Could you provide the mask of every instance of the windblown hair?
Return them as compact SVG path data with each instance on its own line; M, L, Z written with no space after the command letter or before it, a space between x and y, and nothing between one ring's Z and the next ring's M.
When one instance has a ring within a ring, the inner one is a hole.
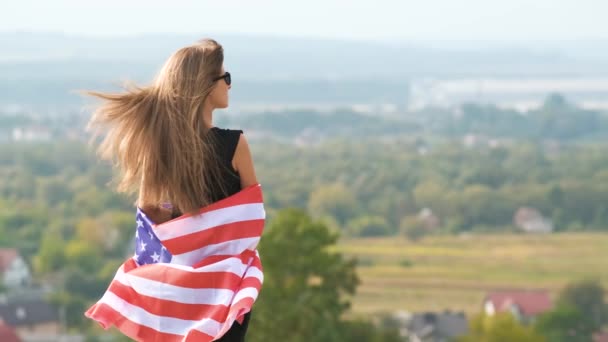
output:
M94 111L87 128L93 132L93 139L103 136L98 152L103 159L111 160L121 173L116 190L131 194L139 192L139 205L158 206L165 202L171 203L174 208L182 212L193 212L210 202L210 185L219 179L221 165L217 160L208 130L203 121L203 105L214 85L214 79L220 75L224 57L222 46L212 39L204 39L195 44L180 49L170 56L151 85L145 87L129 86L121 93L105 93L90 91L84 92L102 100L102 104Z

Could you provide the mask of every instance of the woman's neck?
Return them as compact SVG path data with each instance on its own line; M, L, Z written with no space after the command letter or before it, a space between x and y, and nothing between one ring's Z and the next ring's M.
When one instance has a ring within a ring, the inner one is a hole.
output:
M203 123L206 128L210 128L213 127L213 108L207 105L205 105L203 109Z

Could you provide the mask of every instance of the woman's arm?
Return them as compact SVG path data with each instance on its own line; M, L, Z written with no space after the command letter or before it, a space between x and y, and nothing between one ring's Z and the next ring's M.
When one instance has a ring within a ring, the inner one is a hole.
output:
M171 220L172 211L161 207L157 204L147 203L145 199L145 190L142 182L140 187L139 194L137 202L137 206L145 213L147 217L155 223L160 224L165 222Z
M236 149L235 154L233 158L233 165L235 169L239 174L241 182L241 188L245 188L249 186L254 185L258 183L255 171L252 157L248 143L244 135L241 133Z

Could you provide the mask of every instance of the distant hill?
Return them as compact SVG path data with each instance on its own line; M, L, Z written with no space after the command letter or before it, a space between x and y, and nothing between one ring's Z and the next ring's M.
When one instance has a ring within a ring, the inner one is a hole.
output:
M211 35L223 44L226 50L226 66L234 75L233 99L238 103L325 103L340 104L389 102L403 104L407 101L408 80L430 77L527 77L608 75L608 49L594 49L601 42L581 42L565 44L550 43L535 45L508 46L493 42L468 42L461 45L434 43L425 44L327 40L265 36L230 35ZM165 59L178 48L196 41L205 35L148 34L123 37L94 37L67 35L58 33L37 33L15 32L0 34L0 105L12 103L69 104L78 101L78 97L69 93L70 90L84 88L106 88L127 79L143 82L151 80Z
M226 64L242 78L255 80L340 78L345 79L391 79L418 76L433 76L484 74L514 75L518 74L537 75L572 73L608 72L608 48L601 49L607 42L589 41L554 43L529 43L509 46L494 42L462 42L460 48L454 43L394 43L330 40L262 36L228 35L212 35L226 47ZM176 49L200 39L204 35L185 35L151 34L109 38L66 35L58 33L0 33L0 66L3 78L53 77L62 76L72 77L105 76L111 80L124 74L147 77ZM65 68L76 64L75 73ZM103 66L102 71L94 66ZM103 73L105 69L112 74Z

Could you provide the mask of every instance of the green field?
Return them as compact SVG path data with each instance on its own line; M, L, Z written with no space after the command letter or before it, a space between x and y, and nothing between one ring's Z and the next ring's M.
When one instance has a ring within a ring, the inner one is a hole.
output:
M472 314L480 311L483 298L488 291L504 289L549 289L553 298L565 284L588 277L600 279L608 290L608 233L569 233L548 235L474 235L429 237L413 243L403 238L365 238L340 241L338 250L348 256L356 256L360 261L357 271L362 282L353 300L352 313L365 315L397 310L418 311L428 310L432 311L455 310Z

